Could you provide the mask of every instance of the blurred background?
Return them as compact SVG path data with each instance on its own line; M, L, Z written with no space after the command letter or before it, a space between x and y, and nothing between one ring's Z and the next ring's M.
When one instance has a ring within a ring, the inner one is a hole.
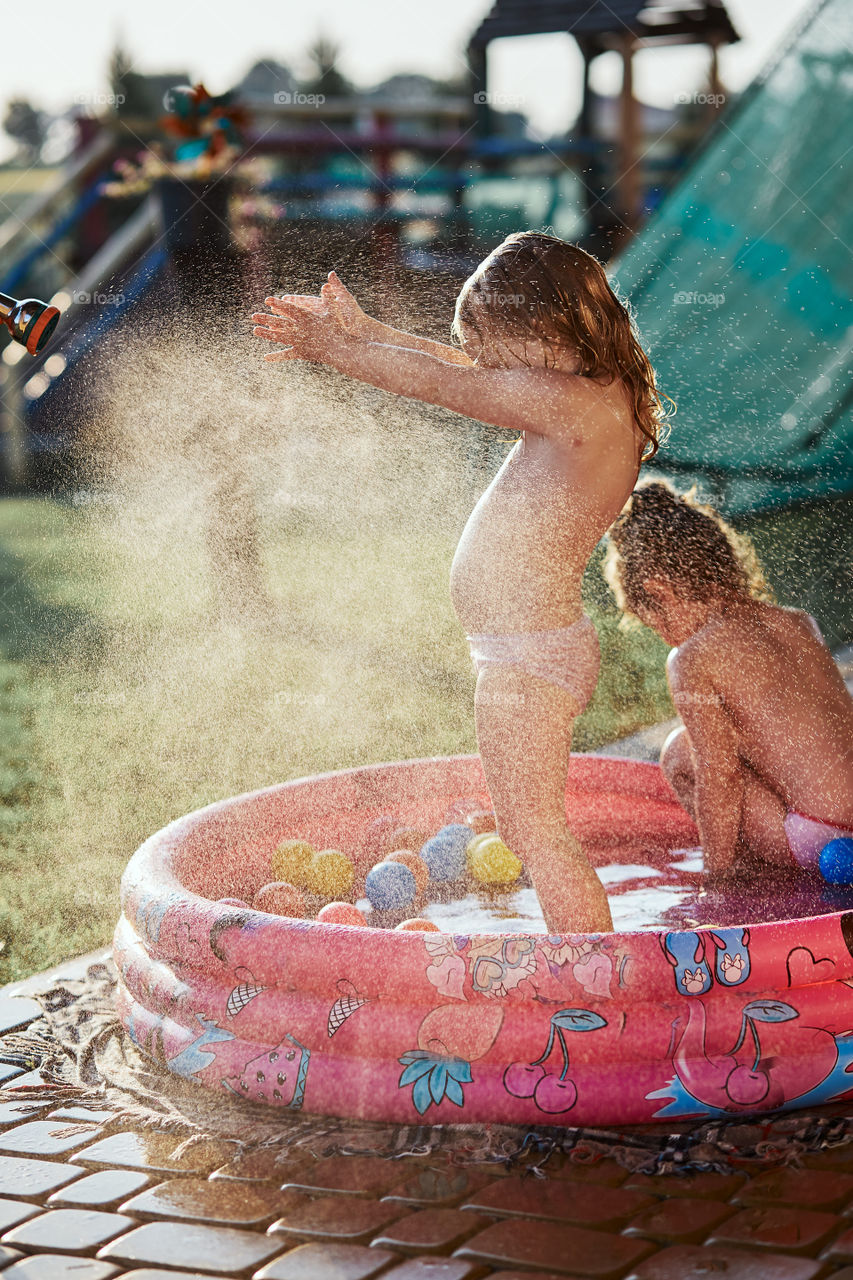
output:
M39 8L40 37L24 9L4 14L0 69L0 296L46 300L62 312L55 334L34 358L0 327L0 981L110 940L121 870L139 841L173 817L224 796L312 772L368 762L475 751L470 657L446 595L450 558L469 511L513 443L513 435L304 365L264 365L247 317L270 291L316 293L332 266L373 316L445 341L463 280L507 233L542 228L595 252L630 305L662 386L679 408L655 467L681 485L693 484L754 538L780 601L812 609L833 648L851 641L853 224L848 197L853 12L843 0L579 0L435 0L428 8L385 2L221 6L48 1ZM592 750L673 714L664 679L665 646L643 628L625 629L600 576L598 553L586 574L586 598L601 635L605 669L594 700L577 725L575 749Z

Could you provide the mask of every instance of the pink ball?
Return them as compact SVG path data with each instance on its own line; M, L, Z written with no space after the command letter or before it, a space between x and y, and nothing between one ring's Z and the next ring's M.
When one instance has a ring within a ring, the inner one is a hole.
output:
M256 910L291 918L303 918L305 914L305 904L303 895L298 888L285 882L272 882L260 888L253 899L253 905Z
M353 904L346 902L330 902L322 907L317 915L317 920L322 923L358 926L367 926L367 921L362 912Z
M440 932L439 927L431 921L423 918L413 918L404 921L395 926L396 930L410 931L433 932Z

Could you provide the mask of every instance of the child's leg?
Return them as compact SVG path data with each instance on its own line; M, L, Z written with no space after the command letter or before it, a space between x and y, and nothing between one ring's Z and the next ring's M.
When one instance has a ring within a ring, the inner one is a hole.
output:
M569 691L511 665L490 664L481 668L476 685L475 706L478 744L501 838L527 866L538 895L548 930L553 933L607 932L614 928L604 888L566 824L565 798L573 721L579 706Z
M741 766L744 788L739 843L768 862L789 867L792 863L792 857L784 827L786 807L778 793L747 764L742 761ZM664 743L660 759L661 768L684 808L695 821L695 773L689 738L685 727L680 727L672 732Z

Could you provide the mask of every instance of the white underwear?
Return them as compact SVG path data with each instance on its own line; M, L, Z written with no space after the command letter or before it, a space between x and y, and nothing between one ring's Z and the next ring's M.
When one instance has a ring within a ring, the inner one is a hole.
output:
M475 669L478 673L486 664L514 665L571 693L582 710L588 703L596 687L600 666L600 649L597 632L590 618L585 615L574 624L568 627L552 630L499 634L482 633L467 636Z

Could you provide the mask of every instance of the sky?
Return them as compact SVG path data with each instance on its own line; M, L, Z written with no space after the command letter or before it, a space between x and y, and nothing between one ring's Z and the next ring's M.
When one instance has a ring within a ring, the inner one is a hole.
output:
M216 93L228 89L258 59L271 58L288 65L299 75L308 71L304 53L320 31L336 40L341 48L340 70L359 86L368 86L398 71L416 71L439 77L453 76L463 68L466 41L490 8L492 0L324 0L246 0L237 6L220 0L69 0L40 0L37 7L39 37L35 37L32 2L4 6L0 38L0 109L11 97L27 97L37 106L59 113L72 101L106 93L109 53L119 38L140 72L184 71ZM561 34L496 41L489 50L490 90L511 99L543 136L566 128L578 112L581 59L570 37ZM812 6L812 0L727 0L727 8L742 41L721 53L720 66L725 87L740 91L764 64L781 38ZM635 61L636 95L648 102L667 107L681 94L702 91L708 52L699 46L642 51ZM593 88L611 94L619 88L620 68L617 54L605 54L594 63ZM0 160L9 154L6 140L0 138Z

